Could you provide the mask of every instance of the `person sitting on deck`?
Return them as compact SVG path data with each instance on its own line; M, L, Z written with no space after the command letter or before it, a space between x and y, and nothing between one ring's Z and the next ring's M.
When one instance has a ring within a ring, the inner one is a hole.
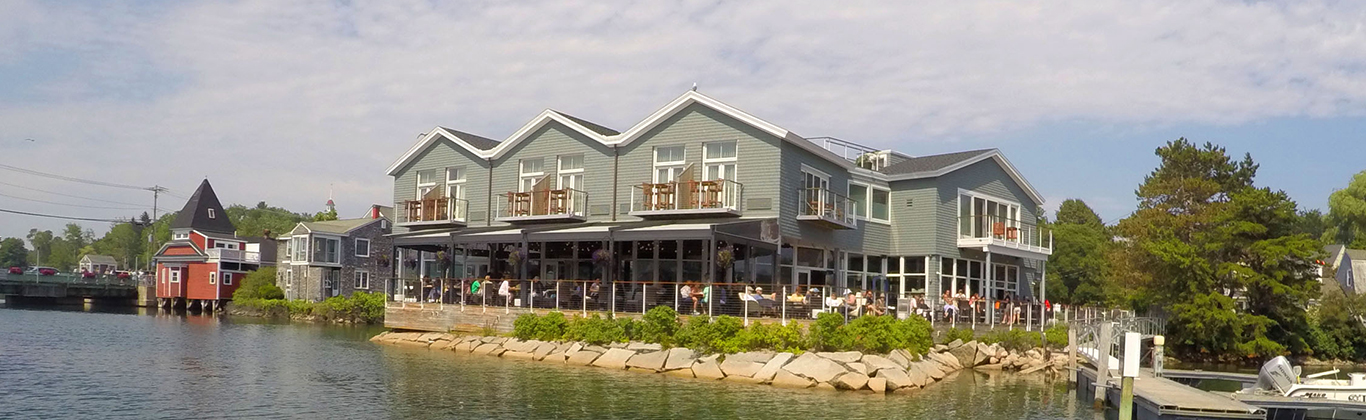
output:
M510 305L511 303L510 279L505 276L499 285L497 293L503 300L504 305Z
M703 287L699 300L694 302L695 304L700 303L703 308L707 309L709 315L710 313L710 307L711 299L712 287L709 283L707 286Z
M681 285L679 292L679 310L681 313L682 308L690 306L694 308L693 312L695 313L696 306L692 305L693 301L692 292L692 288L689 284L685 283Z
M868 315L869 314L876 316L881 316L886 314L887 310L886 311L887 305L884 297L879 297L875 299L874 303L869 305Z
M837 294L833 293L826 297L824 304L828 307L828 311L835 313L840 313L841 309L843 306L843 302Z
M947 289L942 297L945 303L943 309L945 314L946 320L953 320L957 313L957 307L956 298Z

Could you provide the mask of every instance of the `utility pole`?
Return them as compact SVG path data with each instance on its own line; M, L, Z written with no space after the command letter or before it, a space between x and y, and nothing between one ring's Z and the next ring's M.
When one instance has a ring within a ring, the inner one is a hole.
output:
M157 219L157 208L159 196L159 193L167 191L167 189L158 185L153 186L146 189L154 193L154 204L153 209L152 220L154 223Z

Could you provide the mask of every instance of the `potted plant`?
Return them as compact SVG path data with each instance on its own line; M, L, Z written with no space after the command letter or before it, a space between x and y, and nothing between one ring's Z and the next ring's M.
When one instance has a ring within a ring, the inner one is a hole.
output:
M730 245L726 245L718 250L717 255L717 263L720 268L729 268L733 265L735 258L734 252L734 247Z
M445 250L437 251L436 258L437 265L439 271L444 275L451 265L451 259L449 255Z
M509 265L515 268L520 266L521 262L526 261L528 257L527 251L523 248L519 247L509 252L507 259Z

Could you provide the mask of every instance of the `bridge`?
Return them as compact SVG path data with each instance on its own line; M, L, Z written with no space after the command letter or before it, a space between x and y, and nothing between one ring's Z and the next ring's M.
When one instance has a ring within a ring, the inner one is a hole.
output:
M1120 375L1126 332L1138 332L1141 340L1148 341L1165 331L1165 320L1151 317L1129 317L1116 319L1074 323L1069 330L1069 349L1074 364L1080 359L1085 365L1076 366L1070 377L1082 390L1093 391L1092 397L1098 407L1108 402L1117 408L1120 397L1121 381ZM1143 359L1152 361L1151 368L1140 369L1139 375L1134 381L1133 390L1135 419L1188 419L1221 418L1267 419L1267 410L1225 396L1193 388L1157 375L1154 370L1161 371L1161 353L1145 352Z
M34 299L55 300L61 303L79 303L86 299L109 300L126 300L131 301L139 299L139 289L152 287L151 283L145 284L136 279L119 279L113 276L98 276L91 279L76 275L59 275L45 276L33 274L18 275L10 274L0 274L0 295L16 299Z

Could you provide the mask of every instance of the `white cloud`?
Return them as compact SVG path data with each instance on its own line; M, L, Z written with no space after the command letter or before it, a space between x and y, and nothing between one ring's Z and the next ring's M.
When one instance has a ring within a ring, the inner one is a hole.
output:
M1277 117L1362 115L1366 105L1366 9L1359 3L1312 1L1287 3L1199 0L1149 1L1098 0L1025 2L700 2L575 3L562 1L473 3L365 2L360 3L255 1L145 5L53 5L19 1L0 6L0 70L37 65L45 72L12 91L0 88L0 146L26 159L95 155L95 162L61 168L61 173L133 183L168 183L186 196L201 177L210 176L224 201L251 203L262 199L300 210L318 210L331 183L344 210L390 200L390 185L382 170L420 134L438 123L501 139L547 106L620 129L631 125L697 81L702 91L805 135L830 135L885 146L993 133L1051 121L1081 120L1129 124L1186 122L1232 124ZM0 234L17 232L33 220L0 219ZM6 138L45 138L45 146L21 150ZM27 207L48 212L74 214L59 208ZM54 55L71 60L42 67Z

